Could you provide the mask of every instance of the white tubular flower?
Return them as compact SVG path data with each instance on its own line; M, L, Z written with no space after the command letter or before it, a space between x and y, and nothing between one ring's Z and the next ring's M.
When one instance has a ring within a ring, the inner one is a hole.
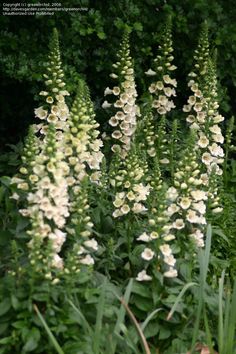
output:
M113 90L108 87L107 87L104 92L104 96L108 95L113 94Z
M133 208L132 206L132 211L135 213L139 213L147 211L147 209L143 204L139 203L134 203Z
M153 260L153 258L155 254L150 248L145 248L143 252L141 253L141 257L145 260L150 261L152 258Z
M190 198L186 197L182 197L179 203L179 204L183 210L184 208L185 210L189 208L191 204L191 202Z
M110 103L107 102L109 101L104 101L102 105L102 108L106 109L111 107L113 105Z
M164 263L168 265L173 267L175 265L176 261L175 257L171 254L172 255L165 256L164 259Z
M43 106L40 107L34 110L36 118L37 116L38 118L43 120L47 118L48 111L43 108Z
M172 223L173 228L178 229L183 229L185 227L185 223L184 223L183 219L176 219L173 223L173 225Z
M148 76L153 76L157 75L157 73L151 69L150 69L144 73Z
M63 260L58 254L54 254L51 264L51 266L56 268L59 269L63 269L64 265Z
M136 278L136 280L141 282L142 281L148 281L152 280L152 277L147 274L146 271L147 270L142 270L144 271L139 272Z
M164 272L163 276L169 278L173 278L177 277L178 273L177 270L172 267L170 267L168 271Z
M86 247L90 248L96 251L98 250L98 244L96 240L94 239L90 239L92 240L88 240L83 243Z
M202 135L198 141L198 145L202 148L206 148L208 146L209 142L209 141L206 136Z
M169 201L174 201L176 200L178 196L178 192L176 188L172 187L170 187L167 191L167 199L171 200Z
M85 258L80 259L80 263L84 265L92 265L94 264L94 260L91 256L91 254L90 256L89 254L84 257Z
M170 244L163 244L165 245L161 245L159 248L162 253L164 257L167 257L171 255L172 253L172 251L169 245Z
M137 241L149 242L151 238L145 231L144 233L140 235L137 239Z
M191 194L191 195L195 201L207 200L207 193L204 191L198 190L194 190L196 191L192 191Z

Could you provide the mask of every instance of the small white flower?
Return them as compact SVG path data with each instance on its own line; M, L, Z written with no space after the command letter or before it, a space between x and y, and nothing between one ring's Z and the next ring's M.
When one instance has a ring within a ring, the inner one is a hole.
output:
M155 76L156 74L156 72L151 69L150 69L144 73L148 76Z
M177 277L178 273L177 274L177 270L172 267L170 267L168 271L164 272L164 277L172 278Z
M51 266L59 269L63 269L64 263L63 265L63 260L58 254L54 254L51 265L53 265Z
M146 211L147 209L143 204L139 203L134 203L132 210L134 213L140 213Z
M144 271L139 272L136 278L137 281L148 281L152 280L152 277L147 274L146 271L147 270L142 270Z
M170 163L169 159L165 158L164 158L160 160L160 163L163 164L169 164Z
M202 201L201 201L197 203L193 203L192 206L194 210L196 210L201 214L205 214L206 212L206 206L204 202Z
M107 87L104 92L104 96L111 94L113 94L113 90L112 90L108 87Z
M163 239L167 242L172 240L175 239L175 235L171 234L168 234L164 236Z
M93 239L85 241L84 244L85 246L92 249L96 251L98 250L98 245L97 241L93 238Z
M197 190L196 191L192 191L191 193L191 197L192 196L194 200L198 201L203 200L207 200L207 195L205 191Z
M208 147L212 155L215 156L223 157L224 156L224 152L222 148L218 145L215 143L212 144L212 145Z
M183 197L182 199L181 197L181 200L179 204L181 207L181 208L185 210L189 208L191 204L191 200L187 197Z
M223 121L224 121L224 117L222 115L218 115L214 117L213 118L214 123L219 123Z
M34 110L36 117L39 117L37 118L44 120L42 119L46 119L48 111L43 109L43 106L40 107Z
M155 253L149 248L145 248L143 252L141 253L141 257L145 260L149 261L150 260L154 257Z
M217 125L216 124L209 128L209 130L213 133L219 135L221 134L221 128Z
M169 245L167 244L163 244L165 245L161 245L159 248L162 253L165 257L170 256L172 253L172 251Z
M183 219L176 219L173 223L173 225L172 223L173 228L177 229L181 229L185 227L185 225Z
M113 212L112 216L115 218L122 216L122 214L120 210L118 209L117 209Z
M198 223L199 219L199 217L196 212L195 210L188 210L187 214L186 215L186 219L191 223Z
M176 188L172 187L170 187L167 191L167 199L172 200L170 201L175 201L178 196L178 192Z
M149 242L150 241L150 237L145 231L144 233L140 235L137 239L138 241Z
M172 216L174 214L179 211L180 208L175 204L172 204L168 207L166 215L167 214L168 216Z
M222 207L219 207L212 209L212 212L216 214L222 212L223 210L223 208Z
M209 141L206 136L202 135L198 141L199 142L197 142L200 147L203 148L207 147L209 143Z
M176 260L172 254L164 257L164 262L168 265L173 267L175 265L176 261Z
M110 103L107 102L109 101L104 101L102 105L102 108L107 109L105 108L109 108L113 105Z
M10 199L19 200L19 196L15 191L10 198Z
M224 138L222 134L214 134L212 137L212 139L216 142L223 144L224 140Z
M205 165L209 165L213 162L213 158L211 154L207 152L203 153L202 157L202 161Z
M86 265L93 265L94 263L94 259L90 256L92 255L87 255L79 261L81 262L79 263Z

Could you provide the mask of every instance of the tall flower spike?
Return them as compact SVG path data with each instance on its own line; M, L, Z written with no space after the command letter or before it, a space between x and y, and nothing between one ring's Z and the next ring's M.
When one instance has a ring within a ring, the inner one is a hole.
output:
M210 51L209 50L208 27L208 26L207 22L204 22L201 27L200 35L199 38L198 45L194 53L194 60L195 62L193 71L188 76L198 83L203 79L204 81L204 75L206 74L207 70L207 65Z
M151 110L149 110L143 114L143 118L138 122L137 126L137 130L135 136L136 143L137 143L140 149L141 150L146 152L149 157L150 158L151 158L155 157L157 152L156 149L156 141L157 137L155 131L156 133L156 129L155 124Z
M17 200L20 198L22 201L25 207L26 201L25 201L27 193L31 191L34 185L38 181L38 177L34 174L33 169L35 165L35 159L39 152L40 148L39 140L35 134L35 130L34 126L30 126L29 129L28 134L25 140L21 158L22 164L17 175L12 178L11 183L13 184L17 184L17 192L11 197ZM24 210L22 210L22 214L24 215Z
M31 191L27 196L28 208L27 206L26 213L30 220L31 229L27 232L31 238L28 244L29 248L29 255L31 264L37 273L41 272L46 278L53 279L53 273L63 269L63 260L59 254L66 239L66 234L63 230L66 223L66 219L69 215L69 205L68 188L66 178L69 173L69 167L63 160L63 154L60 142L56 140L55 134L56 130L54 124L49 124L48 131L40 154L36 157L33 172L37 177L37 181Z
M180 236L179 234L183 235L183 230L186 230L187 235L193 240L197 247L204 247L204 239L203 239L206 222L205 213L206 215L206 204L208 200L208 191L205 190L204 185L204 181L201 177L198 161L198 150L196 147L195 138L195 134L191 133L186 149L181 160L178 164L178 166L174 175L174 187L170 187L167 191L167 199L169 203L169 206L167 210L167 214L170 218L171 222L171 227L172 233L176 235L176 237Z
M72 227L68 227L67 230L68 234L70 234L70 238L68 241L67 253L65 257L65 274L69 274L69 275L80 272L81 268L84 266L94 265L94 259L91 254L98 249L98 245L97 241L93 238L91 238L92 234L92 230L93 224L90 217L90 208L88 202L88 194L87 185L88 181L85 177L80 183L72 188L70 192L72 201L70 207L70 215L69 224Z
M99 126L95 119L94 109L90 97L88 88L84 82L80 81L77 95L74 101L68 123L69 127L65 133L65 138L66 146L65 151L71 171L71 178L81 180L88 173L90 176L92 181L97 182L99 181L100 174L100 166L104 155L100 150L103 145L102 139L98 138L99 134L98 128ZM72 179L70 183L74 183Z
M110 109L114 112L112 116L109 120L109 123L113 129L112 136L114 143L112 146L112 151L119 154L124 159L131 147L132 137L136 128L136 116L139 115L139 109L136 103L136 98L137 96L132 59L130 55L129 34L125 31L121 44L120 49L117 54L118 61L113 65L115 72L110 75L111 79L118 80L118 84L111 89L106 87L104 94L105 96L110 95L115 96L115 102L111 102L105 101L102 106L104 108Z
M195 66L197 74L191 75L192 79L188 82L192 93L188 100L188 104L184 106L183 110L188 113L186 120L190 124L190 128L195 130L198 138L197 142L197 146L200 151L200 162L202 177L205 181L205 188L206 190L210 188L210 181L217 190L217 183L215 175L222 176L222 170L220 166L224 161L224 151L220 145L223 144L224 140L220 126L218 124L224 120L224 117L218 111L219 105L217 101L217 88L216 65L209 55L209 48L207 27L204 27L200 37L198 48L195 54L195 59L196 63ZM218 194L214 192L209 194L211 200L215 202ZM221 208L216 207L214 211L221 211Z
M98 140L99 131L96 129L99 125L95 120L93 105L91 101L88 88L84 82L80 80L77 94L73 104L68 122L69 126L65 133L65 153L70 169L70 175L67 179L71 201L70 206L70 218L68 224L73 226L66 229L70 236L68 250L65 263L65 272L69 274L74 271L79 272L82 265L91 265L95 262L91 254L98 246L96 240L88 238L92 235L91 230L93 226L89 215L90 211L88 200L88 178L90 177L91 181L98 182L100 177L100 163L102 162L103 156L100 149L103 144L100 138Z
M143 233L137 237L137 242L144 242L145 244L141 257L145 263L145 268L149 268L149 274L154 274L162 269L164 277L173 278L177 276L177 271L175 268L176 259L173 255L171 247L169 243L175 239L175 235L170 232L171 228L169 224L169 217L166 211L167 207L166 196L166 189L161 178L160 170L157 161L155 161L154 168L152 172L152 177L150 183L152 188L152 192L148 198L148 203L151 207L149 211L148 223ZM141 281L147 281L152 279L151 275L147 275L146 269L138 273L136 280Z
M42 124L38 124L38 128L42 134L46 134L49 123L53 123L58 131L56 134L58 139L62 139L62 132L66 126L66 121L69 115L69 110L65 102L65 96L69 95L68 91L65 90L65 84L63 80L64 74L61 66L62 66L60 55L58 33L56 29L54 29L51 41L49 46L50 52L48 58L47 69L47 73L43 75L45 79L45 91L42 91L38 94L43 97L43 104L39 107L35 109L35 116L43 121Z
M152 96L152 107L156 109L157 113L161 115L165 115L166 113L171 111L175 106L173 101L171 97L176 95L175 87L177 86L177 80L171 78L172 73L177 67L171 63L174 59L172 52L173 52L172 41L172 27L171 18L168 18L162 35L160 41L158 48L159 52L154 62L153 68L145 72L146 75L154 78L155 80L149 87L149 91Z

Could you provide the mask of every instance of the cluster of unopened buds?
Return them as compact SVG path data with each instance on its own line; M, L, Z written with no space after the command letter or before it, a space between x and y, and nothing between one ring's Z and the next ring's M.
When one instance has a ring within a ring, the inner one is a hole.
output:
M149 87L149 92L153 95L152 107L157 110L158 114L163 115L175 108L174 102L171 98L172 96L176 96L176 89L177 83L176 79L171 79L170 75L177 67L171 63L174 59L174 57L172 54L173 50L172 43L172 36L171 23L167 24L161 39L158 47L159 53L154 60L154 70L150 69L144 73L151 77L157 77L156 81L153 82Z
M54 33L53 42L54 40L54 46L49 56L49 60L47 70L47 74L43 75L45 79L46 90L39 93L39 95L43 97L45 101L42 106L35 109L35 116L44 122L38 125L38 130L40 130L41 134L47 134L48 124L53 124L57 130L56 137L57 135L58 141L62 139L62 133L66 128L67 124L66 124L69 114L69 110L67 105L65 102L65 96L69 96L69 92L64 88L65 84L63 80L64 75L63 71L61 67L61 63L57 33Z

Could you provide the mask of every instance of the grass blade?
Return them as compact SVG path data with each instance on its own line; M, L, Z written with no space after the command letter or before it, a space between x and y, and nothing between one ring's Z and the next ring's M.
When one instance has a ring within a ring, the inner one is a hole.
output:
M194 352L194 348L197 340L202 312L204 304L204 294L208 269L210 256L211 243L212 231L211 225L208 225L207 230L206 242L204 251L202 250L199 251L199 265L200 269L199 282L199 301L197 310L197 314L194 327L193 334L191 349L190 353L192 354Z
M146 327L151 320L155 315L157 313L165 309L161 308L160 308L155 310L146 318L146 320L142 323L141 327L142 331L144 331Z
M115 327L114 332L118 334L120 333L120 324L122 324L124 320L126 312L126 311L122 304L121 306L118 315L117 321ZM125 293L123 298L126 304L128 304L130 297L133 285L133 279L131 278L126 289ZM120 299L117 295L118 299Z
M80 308L76 307L72 301L68 299L67 302L68 300L68 302L72 307L77 314L81 319L82 320L81 322L83 327L86 333L87 331L91 336L92 332L93 332L91 327L82 313L79 309Z
M218 340L219 352L223 354L224 348L224 332L223 313L223 288L224 284L225 270L224 270L221 275L221 277L219 281L219 292L218 311Z
M210 354L214 354L215 352L212 345L212 336L210 330L210 328L207 316L205 306L204 308L203 313L205 329L206 333L207 344L209 349L210 349Z
M95 354L99 354L100 353L99 349L100 345L100 341L102 334L102 323L104 311L105 301L105 296L107 285L106 278L104 282L104 284L103 282L101 293L98 304L96 321L95 328L94 337L94 341L93 346L94 344L94 350Z
M114 330L115 335L118 337L119 337L121 329L121 326L124 321L125 316L126 312L122 304L118 313L116 324ZM132 290L133 284L133 279L131 278L126 288L126 290L124 296L124 300L127 304L129 301ZM115 354L116 350L117 342L114 338L113 348L111 354ZM120 298L114 291L114 295L120 300Z
M168 315L166 319L169 320L170 320L174 313L181 299L187 290L191 287L196 285L198 284L194 282L190 282L186 284L181 291L177 297L175 302L171 309L171 310Z
M227 353L235 353L235 340L236 322L236 280L235 278L234 283L232 295L232 298L230 306L230 314L228 327L227 340Z
M36 312L36 313L40 320L48 335L54 347L58 354L64 354L64 352L50 329L47 324L40 312L37 306L37 305L34 304L34 308Z

